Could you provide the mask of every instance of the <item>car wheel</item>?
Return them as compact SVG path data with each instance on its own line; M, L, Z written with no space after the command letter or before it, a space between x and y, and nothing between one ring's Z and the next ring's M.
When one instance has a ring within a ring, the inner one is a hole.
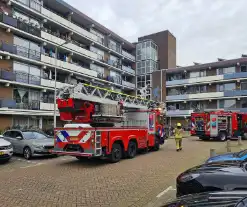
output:
M220 141L226 141L227 140L227 136L225 132L220 132L219 137Z
M30 160L32 156L32 153L30 148L29 147L25 147L23 151L23 155L25 159Z
M127 157L130 158L134 158L136 156L137 152L137 146L135 142L131 141L132 142L129 142L127 153Z
M116 143L114 145L113 143L112 150L112 151L109 157L110 161L113 163L119 162L121 159L123 154L121 145Z

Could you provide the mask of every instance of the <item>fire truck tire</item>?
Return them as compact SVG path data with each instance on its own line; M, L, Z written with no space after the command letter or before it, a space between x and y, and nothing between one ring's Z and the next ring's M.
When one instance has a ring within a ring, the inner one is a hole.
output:
M131 159L135 157L137 153L137 146L135 142L134 141L130 141L128 147L126 155L128 159L129 157Z
M76 157L77 159L81 161L88 160L88 158L87 157L77 156Z
M120 144L116 143L114 143L112 147L112 152L109 156L109 158L110 162L115 163L120 161L123 155L123 150Z
M157 136L155 139L155 144L153 148L154 151L158 151L160 148L160 140Z
M220 141L226 141L227 139L227 134L225 132L221 132L220 131L219 136Z

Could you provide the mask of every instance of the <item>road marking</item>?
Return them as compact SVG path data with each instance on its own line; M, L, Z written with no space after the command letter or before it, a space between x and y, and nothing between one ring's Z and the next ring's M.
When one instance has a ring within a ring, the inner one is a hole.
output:
M156 196L158 198L159 198L169 191L173 189L173 188L174 187L170 186Z
M38 164L27 166L21 167L19 167L23 169L26 168L34 167L39 166L45 163L36 163Z

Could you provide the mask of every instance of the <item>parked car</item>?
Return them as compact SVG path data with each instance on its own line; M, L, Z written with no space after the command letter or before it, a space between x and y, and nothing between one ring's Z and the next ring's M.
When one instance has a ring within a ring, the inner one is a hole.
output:
M0 135L0 161L9 161L11 158L13 154L13 148L10 142L9 142L5 140L4 140L2 135Z
M241 162L247 160L247 149L243 150L239 152L232 153L228 153L220 155L215 156L210 158L205 162L207 163L217 162L224 161L234 161L238 162L239 161Z
M225 191L209 192L205 192L203 193L186 195L178 198L173 201L172 201L161 206L164 207L179 207L183 206L190 207L197 207L201 206L206 207L214 207L218 206L225 207L240 207L247 206L247 190L241 190L237 191ZM244 200L246 203L246 205L242 205Z
M24 158L26 159L30 159L34 156L47 155L51 155L50 150L54 148L54 139L39 131L31 130L8 130L3 134L3 138L8 141L13 145L13 152L17 154L23 154Z
M187 170L179 175L176 180L177 184L177 197L190 194L213 191L229 190L233 190L246 189L247 191L247 162L230 162L224 161L226 162L213 163L205 164L197 166Z

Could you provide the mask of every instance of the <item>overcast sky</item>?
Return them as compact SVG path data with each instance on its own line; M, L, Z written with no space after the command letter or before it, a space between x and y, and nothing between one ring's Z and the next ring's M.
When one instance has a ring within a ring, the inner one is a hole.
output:
M139 36L145 35L168 29L176 38L177 42L177 65L183 66L193 64L193 62L206 63L204 62L214 61L218 58L236 58L247 52L247 29L246 22L247 0L103 0L65 0L90 17L94 19L108 28L131 42L135 42Z

